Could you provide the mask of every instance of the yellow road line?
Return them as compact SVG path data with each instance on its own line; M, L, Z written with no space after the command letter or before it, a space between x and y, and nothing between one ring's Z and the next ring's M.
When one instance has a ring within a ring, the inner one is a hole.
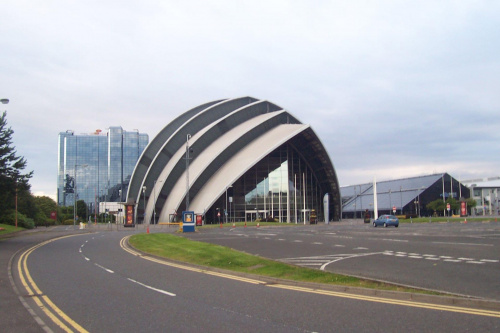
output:
M249 283L256 284L266 284L266 282L248 278L241 277L239 276L222 273L194 267L191 267L186 265L174 263L148 256L142 256L142 258L150 261L158 263L164 265L169 266L200 273L231 279ZM142 254L128 247L126 241L130 236L125 236L120 242L122 248L126 251L134 255L139 256Z
M500 312L498 311L485 310L446 305L433 304L411 301L399 300L384 298L360 295L338 292L308 288L278 284L273 285L267 285L270 287L305 292L337 297L347 298L366 301L397 305L421 308L453 312L485 316L496 317L500 318Z
M18 264L18 270L21 282L27 292L33 299L36 305L59 327L66 332L73 332L74 329L78 332L88 332L68 316L60 309L46 296L43 293L38 287L30 275L27 265L27 261L30 254L37 249L51 242L65 238L78 235L69 235L46 241L36 245L25 251L20 257Z
M495 311L485 310L445 305L434 304L411 301L398 300L386 298L360 295L316 289L278 284L268 284L262 281L235 276L206 270L169 262L151 257L142 255L142 258L151 261L164 265L216 276L257 284L264 284L269 287L319 294L329 296L339 297L374 302L427 309L461 313L484 316L496 317L500 318L500 311ZM126 241L131 236L125 236L120 243L124 250L134 255L139 256L142 254L128 247Z

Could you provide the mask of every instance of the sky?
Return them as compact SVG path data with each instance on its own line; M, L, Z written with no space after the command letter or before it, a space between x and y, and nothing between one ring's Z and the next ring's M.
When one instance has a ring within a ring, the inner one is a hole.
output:
M57 184L57 139L60 132L72 129L77 135L120 125L127 131L138 130L153 139L162 128L183 112L209 101L247 96L268 100L284 108L304 123L310 124L329 153L341 186L446 172L462 180L500 175L500 2L492 0L478 1L395 1L283 1L236 1L102 0L96 1L48 0L44 1L4 0L0 3L0 98L9 98L10 104L0 104L0 112L7 111L7 123L14 131L13 142L18 154L28 160L27 172L33 170L32 194L55 197Z

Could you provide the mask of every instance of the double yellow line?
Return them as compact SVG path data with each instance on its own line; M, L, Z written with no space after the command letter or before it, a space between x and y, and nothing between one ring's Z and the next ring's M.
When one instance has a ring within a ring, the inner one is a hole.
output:
M69 237L75 236L77 235L70 235L49 240L32 247L23 253L18 260L17 268L19 273L20 280L28 295L33 299L35 303L43 312L48 317L65 332L88 332L82 327L68 316L60 309L45 295L43 293L36 284L31 276L27 266L27 261L30 254L37 249L54 241Z
M140 256L144 259L164 265L197 272L250 283L264 285L270 287L317 294L328 296L346 298L358 300L374 302L419 308L460 313L475 315L494 317L500 318L500 311L476 309L449 305L443 305L413 301L409 301L385 298L347 293L288 285L280 284L268 284L267 282L207 270L171 262L141 254L128 246L127 241L130 236L122 238L120 243L121 247L126 251L136 256Z

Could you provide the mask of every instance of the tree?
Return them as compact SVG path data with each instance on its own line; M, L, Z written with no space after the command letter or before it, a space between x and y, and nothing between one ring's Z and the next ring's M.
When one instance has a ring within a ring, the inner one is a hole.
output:
M37 214L35 218L35 225L50 225L55 224L55 220L51 219L52 212L56 212L57 216L59 217L58 207L54 200L47 196L38 196L34 198L35 203L37 210Z
M473 211L471 210L477 206L477 201L473 198L469 198L465 200L467 201L466 202L467 208L469 214Z
M443 210L447 207L446 206L442 199L437 199L427 204L426 207L429 211L430 210L434 211L435 215L438 212L445 211Z
M6 111L0 117L0 218L7 216L9 212L15 208L16 195L26 198L27 209L30 207L29 200L30 192L29 194L30 186L28 182L33 175L33 171L23 174L23 170L26 168L27 162L22 156L17 156L17 152L15 148L12 144L12 135L14 132L11 128L7 126ZM29 208L26 216L36 215Z

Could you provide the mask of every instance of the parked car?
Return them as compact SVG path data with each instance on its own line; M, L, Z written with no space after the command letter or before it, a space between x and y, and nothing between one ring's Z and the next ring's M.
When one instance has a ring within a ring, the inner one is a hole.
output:
M387 227L388 226L393 226L398 227L399 225L399 220L396 216L392 215L381 215L379 218L373 221L373 225L374 227L381 226Z

